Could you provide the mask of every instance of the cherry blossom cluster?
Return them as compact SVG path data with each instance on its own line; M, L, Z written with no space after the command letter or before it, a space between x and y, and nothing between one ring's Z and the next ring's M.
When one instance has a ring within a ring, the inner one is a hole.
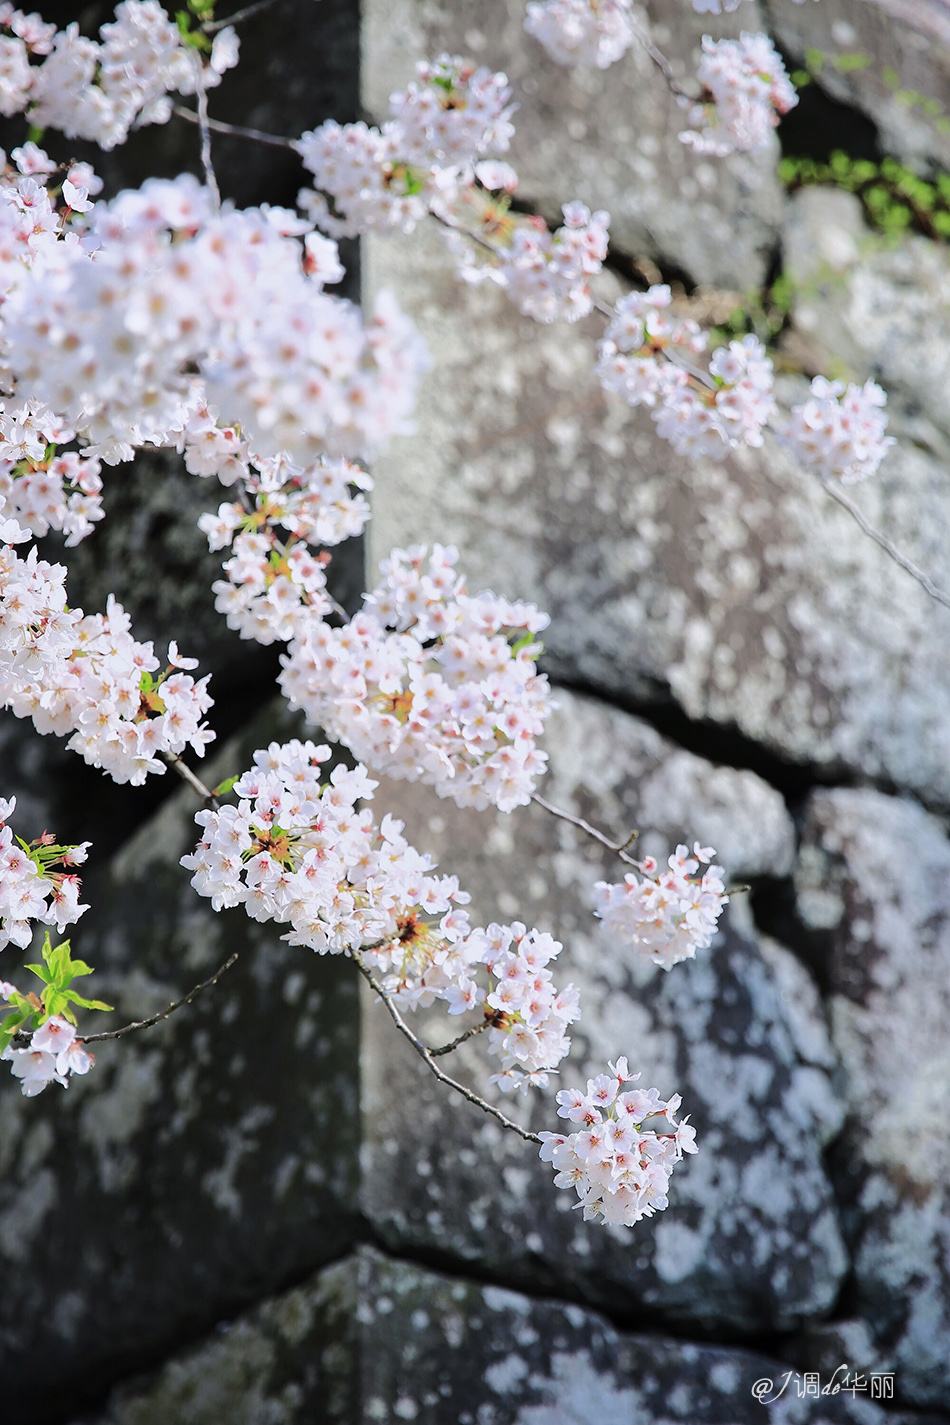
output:
M39 559L35 546L21 559L10 544L0 544L0 707L9 707L17 717L30 717L39 733L72 734L67 745L120 783L142 784L149 772L162 773L165 769L161 754L180 754L188 745L200 756L214 735L200 719L213 703L207 692L207 677L197 682L185 670L198 666L196 660L180 658L174 643L169 646L168 666L155 678L160 665L151 643L139 643L129 633L130 619L110 595L106 614L88 615L66 608L65 568Z
M435 545L428 559L426 546L394 551L381 566L383 581L366 599L366 607L340 629L314 619L290 645L279 681L290 703L375 770L410 780L421 780L461 806L496 806L506 811L527 803L548 758L534 743L552 706L547 678L537 672L535 659L541 648L533 637L549 620L531 604L511 603L489 592L469 596L456 569L457 550Z
M686 1153L696 1153L695 1132L687 1120L677 1123L675 1117L681 1102L679 1094L664 1102L656 1088L620 1090L624 1084L635 1083L641 1075L631 1075L624 1057L608 1067L609 1072L588 1080L586 1094L575 1088L558 1092L558 1115L580 1125L577 1131L566 1135L542 1131L540 1157L556 1169L555 1186L575 1190L586 1220L627 1227L668 1207L668 1184L674 1168Z
M533 0L528 4L524 27L558 64L593 66L604 69L620 59L633 42L634 31L631 19L631 0Z
M884 410L887 394L871 379L862 386L829 380L819 376L812 380L810 397L805 403L793 407L782 435L802 462L827 476L840 478L843 483L852 483L874 475L894 438L886 436L887 416Z
M703 57L696 75L706 95L689 113L690 128L680 133L679 138L702 154L724 156L734 151L754 152L766 148L780 116L798 104L798 96L787 75L782 59L766 35L742 33L738 40L726 39L715 41L708 36L702 37Z
M335 237L354 236L373 229L410 231L432 209L442 212L463 187L472 183L478 157L507 150L512 134L510 92L506 75L478 68L459 57L443 54L435 61L417 65L417 80L390 96L390 119L379 129L361 123L341 125L331 120L302 136L296 146L305 167L314 176L315 188L302 190L297 201L317 225Z
M488 1079L505 1091L547 1085L549 1073L569 1051L571 1041L564 1031L579 1015L578 992L572 984L558 991L548 967L563 947L548 934L518 923L470 929L467 912L454 910L436 926L414 917L403 925L396 939L366 955L385 972L383 986L396 1003L413 1009L444 999L452 1016L481 1007L489 1025L489 1052L502 1058L500 1071ZM477 982L480 972L489 975L488 989Z
M509 218L501 231L507 230L508 242L493 244L494 254L488 262L477 264L467 244L451 233L452 247L461 258L460 275L469 282L491 281L502 287L522 313L541 323L560 321L574 322L589 314L594 304L588 279L599 272L607 255L609 214L604 211L591 212L583 203L575 202L563 206L564 224L552 234L542 217ZM497 238L499 226L489 211L484 217L492 219Z
M46 403L107 461L127 460L142 443L182 445L191 416L210 401L223 427L238 425L259 454L282 452L306 465L326 453L349 456L376 447L406 425L423 359L419 339L388 293L381 294L374 316L365 323L357 307L323 292L327 255L297 242L308 226L294 214L276 207L215 213L212 195L189 174L172 181L151 179L90 214L90 234L99 247L92 255L79 244L58 244L54 255L26 270L3 307L3 330L19 397Z
M86 860L89 842L74 846L59 846L48 833L28 844L15 837L9 822L16 806L16 797L8 799L0 798L0 949L10 943L22 948L28 947L32 939L31 920L57 927L59 931L78 920L88 907L79 903L80 879L72 870Z
M32 126L57 128L68 137L92 140L106 150L126 141L132 126L166 122L173 112L169 93L194 94L199 84L207 89L219 84L223 73L238 62L238 38L230 26L216 33L207 65L203 66L195 48L185 45L179 27L156 0L123 0L115 9L115 19L101 27L99 41L80 35L76 22L59 31L35 15L25 15L6 2L0 7L0 111L6 118L26 109ZM31 56L41 61L31 65Z
M657 285L644 293L634 292L619 300L600 345L597 371L604 388L621 394L631 406L647 405L660 433L681 454L724 459L730 449L744 444L757 447L763 444L763 428L775 413L772 365L761 342L750 334L714 352L705 373L694 365L694 358L704 352L707 338L694 321L674 316L668 311L672 300L669 286Z
M20 1081L21 1092L27 1097L36 1097L51 1081L67 1088L69 1074L85 1075L95 1062L94 1056L77 1036L75 1027L60 1016L52 1016L31 1033L29 1046L21 1048L10 1044L0 1055L0 1059L10 1062L12 1074ZM18 992L12 984L0 980L0 999L9 1002Z
M682 844L668 859L668 870L660 871L654 857L645 858L638 863L641 875L630 871L621 883L597 882L594 888L595 914L601 919L603 930L615 940L635 946L644 957L666 970L711 944L721 912L729 898L725 893L721 867L711 864L715 850L695 844L692 853ZM695 875L703 864L706 868L700 876Z
M195 816L204 833L194 853L181 858L198 893L210 897L215 909L242 904L250 918L290 925L284 940L328 954L361 949L368 963L384 976L384 986L399 1005L414 1009L445 1000L452 1015L480 1006L491 1021L490 1050L502 1059L496 1081L505 1088L546 1082L545 1071L554 1067L570 1047L564 1030L577 1016L577 993L571 985L558 993L547 966L562 948L550 936L518 924L472 929L463 906L469 899L454 876L435 876L432 860L412 847L402 835L402 823L386 814L377 825L370 809L357 810L357 801L370 798L376 786L363 767L335 767L326 779L330 748L296 740L255 752L254 766L234 783L239 805L201 811ZM487 971L489 986L476 984L478 972Z
M216 514L204 514L198 522L213 551L231 547L234 555L223 564L228 579L214 582L215 607L226 615L228 626L264 644L304 635L310 621L329 613L333 604L326 592L325 566L329 556L313 556L309 544L335 545L361 532L369 516L369 505L362 491L372 489L372 480L361 467L345 461L320 461L305 469L281 457L258 457L245 479L247 502L221 503Z

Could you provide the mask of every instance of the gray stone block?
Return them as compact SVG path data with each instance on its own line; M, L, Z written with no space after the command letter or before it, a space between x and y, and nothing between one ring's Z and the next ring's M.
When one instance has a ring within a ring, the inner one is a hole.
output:
M945 1109L950 1067L947 1028L950 1011L950 847L943 826L913 803L866 791L835 790L816 792L810 801L797 883L802 918L826 939L832 1037L844 1071L845 1131L831 1158L847 1236L854 1255L853 1307L872 1326L877 1344L894 1363L906 1401L943 1409L950 1394L950 1192L950 1120Z
M91 1425L390 1425L608 1425L838 1425L911 1425L909 1417L887 1413L864 1394L805 1399L806 1380L784 1364L751 1352L650 1335L625 1335L589 1311L429 1271L366 1248L220 1330L219 1334L169 1362L156 1377L121 1388ZM758 1402L751 1391L771 1380L777 1399L771 1407Z
M177 858L196 843L195 796L184 788L104 868L83 878L91 909L74 931L73 948L96 968L91 992L116 1006L115 1015L85 1015L85 1028L98 1031L158 1012L239 951L240 959L216 987L160 1026L97 1047L96 1068L63 1091L53 1084L40 1099L24 1099L6 1074L0 1099L0 1261L5 1280L17 1282L0 1302L0 1369L6 1406L18 1419L42 1419L64 1396L101 1391L103 1384L232 1313L341 1252L354 1234L358 1139L358 1005L352 967L336 959L318 960L281 944L274 927L257 926L237 911L216 915L191 889ZM290 731L274 717L229 751L216 776L241 769L253 748ZM7 949L2 973L18 982L16 952Z

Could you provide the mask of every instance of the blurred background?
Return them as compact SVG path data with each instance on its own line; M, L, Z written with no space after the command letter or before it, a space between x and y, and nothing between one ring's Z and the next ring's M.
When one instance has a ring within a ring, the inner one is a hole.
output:
M534 600L552 616L542 665L559 687L545 795L621 839L634 826L653 855L698 836L751 892L734 897L714 947L663 975L599 932L589 910L592 881L618 872L593 844L539 809L465 814L420 787L383 783L376 800L474 894L475 922L519 918L555 933L584 1007L562 1082L578 1083L621 1053L665 1096L680 1091L702 1150L674 1175L669 1210L626 1231L585 1225L532 1150L428 1078L341 960L311 958L236 912L213 915L177 863L196 838L194 796L170 776L122 789L7 713L0 718L0 795L18 795L17 830L94 841L74 943L121 1022L159 1010L239 949L240 961L217 987L163 1026L101 1048L94 1074L35 1101L0 1092L0 1418L24 1425L290 1425L413 1420L431 1425L816 1425L950 1422L950 841L950 613L930 601L774 443L719 464L685 461L656 437L649 417L605 396L592 373L600 319L546 329L518 316L499 291L461 286L437 230L410 235L345 245L347 297L393 290L431 350L415 430L378 459L369 536L333 557L336 594L352 610L390 547L435 540L458 545L471 587ZM638 13L681 74L691 73L702 35L769 30L801 93L769 154L700 160L675 137L683 121L662 77L636 47L607 72L559 69L523 30L523 0L284 0L241 26L241 63L210 96L213 117L293 136L331 117L380 119L419 59L446 50L507 71L519 103L512 157L522 203L553 221L572 198L610 210L612 250L603 296L668 280L679 308L727 335L753 331L769 342L783 399L797 401L814 373L883 384L897 444L857 502L941 586L950 587L950 178L950 12L935 0L752 1L730 16L695 15L686 0L658 0ZM106 521L68 558L71 602L93 611L115 592L140 638L174 639L213 676L211 783L246 767L253 749L303 729L275 699L276 651L241 641L212 609L218 567L195 523L221 496L160 452L106 472ZM151 174L198 170L197 130L177 119L108 154L48 135L55 156L90 158L112 193ZM292 203L303 178L293 156L215 135L213 157L223 192L240 203ZM95 34L110 8L58 5L43 17ZM535 1130L557 1126L550 1093L514 1107ZM490 1069L467 1044L456 1067L481 1091ZM818 1397L843 1366L865 1386ZM872 1399L872 1378L888 1376L894 1398ZM0 139L8 150L26 136L20 119Z

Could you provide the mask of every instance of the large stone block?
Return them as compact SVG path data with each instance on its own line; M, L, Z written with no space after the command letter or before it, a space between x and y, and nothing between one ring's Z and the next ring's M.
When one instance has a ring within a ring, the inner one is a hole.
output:
M458 544L472 588L490 586L509 597L532 597L553 616L545 635L547 667L564 680L606 690L613 699L650 700L672 693L690 717L714 719L794 761L907 786L931 801L950 803L950 678L945 653L947 616L826 496L816 479L769 441L763 451L745 449L721 464L681 459L657 436L650 418L602 392L592 371L600 319L546 329L520 317L499 291L461 287L435 233L418 232L409 238L369 239L364 264L368 291L389 285L415 314L434 358L421 393L417 432L375 463L374 519L369 532L371 565L395 545L436 540ZM857 493L870 519L943 585L950 587L950 535L944 464L908 439L889 452L881 474Z
M947 1028L950 1012L950 847L943 826L913 803L867 791L835 790L816 792L810 802L797 881L801 917L825 941L833 1043L843 1065L847 1124L832 1157L833 1173L854 1258L853 1304L875 1331L878 1347L895 1366L905 1400L944 1408L950 1395L950 1123L946 1109L950 1064Z
M755 1353L651 1335L625 1335L588 1311L445 1275L365 1249L221 1329L220 1334L171 1360L155 1378L122 1387L91 1425L320 1425L605 1425L767 1425L937 1425L934 1419L888 1412L869 1401L869 1376L861 1394L805 1398L806 1380L782 1363ZM773 1384L771 1407L758 1402L752 1387Z
M946 7L937 0L822 0L821 5L789 4L782 0L765 0L768 24L780 45L798 64L806 60L815 68L819 84L836 99L862 112L878 128L882 150L919 169L950 166L950 21Z
M389 783L376 796L405 820L409 837L437 854L443 871L457 872L474 897L475 923L516 918L552 931L565 945L555 980L579 985L582 1009L573 1054L551 1087L504 1106L536 1130L559 1128L553 1091L603 1071L606 1060L624 1054L664 1096L680 1090L699 1134L701 1153L674 1175L670 1209L633 1229L613 1230L585 1223L531 1148L464 1101L451 1102L371 998L364 1004L362 1206L375 1230L392 1250L467 1262L503 1281L585 1300L641 1322L677 1322L730 1333L781 1330L830 1311L847 1266L821 1150L841 1124L828 1073L834 1066L817 992L800 964L786 949L759 942L742 907L715 947L664 975L603 934L589 911L591 886L602 875L618 880L623 868L583 834L534 805L511 814L462 812L424 789ZM547 740L553 767L545 788L550 798L623 834L637 805L637 730L624 715L563 693L558 727ZM477 1038L456 1051L456 1074L486 1095L493 1062ZM640 818L645 841L654 845L671 830L672 804L653 822ZM463 1026L435 1009L425 1031L443 1041ZM709 813L697 778L692 813L699 823ZM741 774L719 769L738 793Z
M195 796L184 788L101 870L83 878L91 909L74 931L73 946L97 968L92 991L118 1008L89 1029L107 1028L155 1013L213 972L236 949L241 958L216 987L158 1027L97 1046L97 1065L85 1079L72 1079L67 1093L52 1085L40 1099L23 1099L5 1071L0 1096L0 1258L4 1280L16 1283L0 1303L0 1370L9 1417L41 1422L64 1417L64 1402L94 1398L119 1374L159 1359L164 1351L341 1252L354 1233L358 1137L358 1005L352 967L337 959L318 960L280 943L276 927L256 925L236 910L217 915L195 895L177 858L196 843ZM231 748L216 776L241 769L253 748L290 728L273 717ZM5 951L3 975L18 983L16 951Z
M431 0L372 0L363 6L363 104L376 119L387 115L389 94L412 78L416 61L444 52L461 53L508 74L519 103L511 159L521 178L519 197L538 206L548 219L559 218L561 204L575 198L611 212L611 247L628 256L643 254L683 270L696 281L746 290L764 279L777 238L783 198L774 174L775 152L701 160L677 138L686 118L663 78L639 43L607 71L559 66L524 29L525 0L486 4L486 0L454 0L450 7ZM645 10L635 6L636 23L654 34L682 78L695 74L702 35L710 30L709 16L698 16L678 0L660 0ZM715 26L716 36L762 27L761 9L756 2L740 16L719 16Z

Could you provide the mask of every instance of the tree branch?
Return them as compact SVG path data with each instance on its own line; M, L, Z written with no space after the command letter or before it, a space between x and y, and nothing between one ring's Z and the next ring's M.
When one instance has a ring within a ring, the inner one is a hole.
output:
M550 814L575 826L624 861L639 870L639 863L627 854L627 848L639 833L633 831L623 842L613 842L604 833L582 818L552 804L539 794L535 792L530 799Z
M900 552L892 542L869 522L860 507L845 494L838 483L828 476L819 474L819 478L827 493L849 513L865 534L875 541L888 555L895 562L916 580L933 599L950 609L950 597L941 591L920 568Z
M238 24L270 8L275 4L277 0L257 0L257 3L253 3L227 17L212 21L204 21L199 28L206 34L212 34L230 26Z
M447 1044L428 1050L432 1057L442 1056L452 1052L465 1042L493 1026L494 1016L490 1013L480 1023L469 1028Z
M459 1093L468 1101L496 1119L506 1128L514 1132L526 1141L538 1144L542 1141L538 1135L527 1130L468 1088L444 1073L434 1061L433 1054L405 1023L398 1009L383 986L374 976L363 958L360 949L353 948L349 952L364 978L384 1004L397 1029L409 1042L439 1081ZM448 1052L448 1046L440 1052Z
M195 54L195 68L196 74L195 87L197 106L197 116L201 142L200 150L206 185L211 193L215 212L220 216L221 204L220 191L212 161L207 92L204 81L203 69L200 59Z
M260 143L296 151L295 141L285 137L271 134L253 128L231 124L208 117L207 126L210 131L230 136L245 138ZM199 126L201 121L198 114L182 105L175 104L172 111L175 115Z
M183 998L170 1004L167 1009L146 1019L128 1024L119 1029L85 1036L77 1036L80 1042L87 1044L116 1039L138 1030L150 1027L166 1019L177 1010L191 1003L199 993L215 985L220 978L240 958L236 951L208 979L197 985Z
M213 809L218 809L220 804L217 797L184 762L180 755L164 751L160 753L163 760L196 792L200 795L207 805Z

